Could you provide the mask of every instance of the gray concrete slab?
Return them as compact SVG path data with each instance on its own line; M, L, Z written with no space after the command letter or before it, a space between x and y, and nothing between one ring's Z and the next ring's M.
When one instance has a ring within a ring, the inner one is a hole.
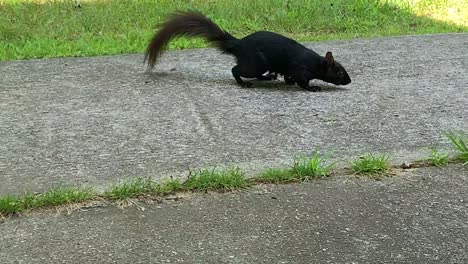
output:
M468 263L468 166L452 165L446 168L425 168L403 172L397 176L379 181L340 176L298 184L261 186L241 193L205 195L197 195L177 201L164 201L157 205L139 204L144 210L138 210L136 205L122 209L112 206L97 208L90 208L64 216L37 212L26 217L9 219L0 225L0 263L226 263L425 263Z
M427 147L446 147L448 143L440 134L447 129L468 129L468 34L412 36L314 43L306 45L323 54L328 50L333 51L336 59L347 68L353 80L352 84L344 88L329 87L320 93L311 93L276 82L254 83L258 88L244 89L237 86L230 73L233 59L212 49L191 50L167 53L154 72L145 74L141 54L135 55L0 62L0 195L25 191L40 191L62 184L104 186L123 177L144 176L156 177L182 173L191 169L221 164L241 166L250 172L269 166L281 166L289 164L293 156L300 152L310 152L316 148L334 152L336 159L345 159L369 150L390 152L395 158L395 162L424 156Z

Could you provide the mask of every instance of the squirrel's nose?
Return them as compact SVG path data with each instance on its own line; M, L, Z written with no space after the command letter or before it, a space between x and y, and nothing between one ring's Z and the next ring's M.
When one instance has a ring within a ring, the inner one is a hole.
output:
M349 76L348 75L347 79L346 79L344 84L346 85L347 84L351 83L351 80Z

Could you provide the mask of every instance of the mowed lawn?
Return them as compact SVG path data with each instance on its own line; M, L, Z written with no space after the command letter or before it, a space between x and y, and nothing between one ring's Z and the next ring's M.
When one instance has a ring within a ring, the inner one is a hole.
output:
M87 56L142 52L154 31L157 24L162 21L167 14L175 10L197 9L208 15L223 28L238 38L259 30L275 31L301 41L309 41L395 35L455 32L468 32L468 0L344 0L325 1L317 0L189 0L84 0L80 1L68 0L0 0L0 61L34 58L76 56ZM206 46L205 42L199 39L180 38L170 44L170 48L177 49L200 47Z

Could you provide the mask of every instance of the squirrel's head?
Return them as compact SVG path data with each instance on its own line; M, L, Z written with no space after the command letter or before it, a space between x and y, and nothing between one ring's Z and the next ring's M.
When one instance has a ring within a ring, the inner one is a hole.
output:
M332 83L336 85L346 85L352 82L348 74L342 65L335 61L331 52L329 50L326 54L325 58L322 62L321 73L320 79L327 82Z

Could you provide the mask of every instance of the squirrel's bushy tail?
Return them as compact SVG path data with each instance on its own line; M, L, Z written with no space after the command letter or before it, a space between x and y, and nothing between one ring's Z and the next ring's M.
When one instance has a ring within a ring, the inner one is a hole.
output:
M150 68L153 68L158 57L171 39L181 36L197 36L205 38L209 42L213 43L214 45L225 53L233 53L237 39L222 29L207 17L204 15L196 11L178 11L169 16L167 20L160 25L159 29L152 38L145 52L145 62L147 61Z

